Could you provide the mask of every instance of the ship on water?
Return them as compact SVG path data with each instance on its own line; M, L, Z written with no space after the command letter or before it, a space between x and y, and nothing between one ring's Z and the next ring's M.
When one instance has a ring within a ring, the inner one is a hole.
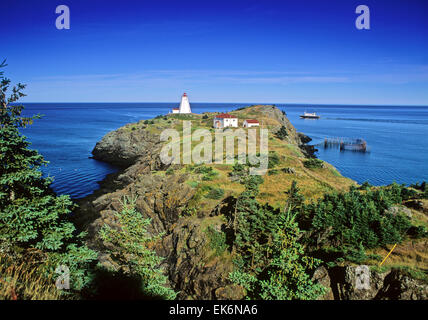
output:
M315 113L316 112L310 113L305 111L301 116L300 114L300 118L314 119L318 119L321 117Z

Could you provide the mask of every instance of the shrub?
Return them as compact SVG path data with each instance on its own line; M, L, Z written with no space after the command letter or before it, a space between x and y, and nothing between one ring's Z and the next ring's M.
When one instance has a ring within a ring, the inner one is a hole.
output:
M197 164L193 170L195 173L202 174L208 174L212 172L214 170L212 169L214 168L203 165L201 165L197 166Z
M275 133L276 137L280 139L281 140L285 140L288 135L288 134L287 130L285 126L281 126L281 128Z
M204 181L210 181L214 179L218 174L212 167L204 166L206 165L202 165L200 166L196 166L193 170L195 173L204 175L202 176L202 180ZM192 170L192 168L188 169L191 170Z
M202 117L202 119L208 119L209 118L208 115L204 114Z
M421 238L428 237L428 231L426 227L422 225L420 226L413 226L409 229L408 234L414 237L415 238Z
M210 190L206 196L207 198L212 199L218 200L222 198L223 198L224 194L224 190L220 188L214 188Z
M362 185L357 188L360 190L366 190L372 188L370 187L374 187L367 181L365 181Z
M411 184L410 187L421 191L423 192L426 191L427 187L427 183L424 181L421 183Z
M169 168L165 171L166 176L167 175L171 175L175 172L174 171L171 167Z
M209 226L205 231L208 235L209 240L211 249L215 251L215 256L220 256L225 252L228 247L227 243L226 242L226 235L224 232L215 230L212 226Z
M229 175L233 181L237 179L240 183L248 174L248 168L244 165L237 162L236 162L232 168L232 170L229 174Z
M305 212L311 222L311 229L315 238L324 234L326 230L329 230L326 241L333 243L337 246L349 246L353 248L359 248L360 244L367 248L374 248L381 245L393 244L402 241L407 231L411 226L409 218L399 213L389 213L388 209L394 204L402 202L401 193L401 187L396 184L376 190L368 190L364 192L360 192L355 187L346 193L329 193L315 203L305 206Z
M325 167L324 166L323 161L315 158L313 158L303 161L304 167L312 169L321 168Z
M351 248L343 248L345 249L345 253L344 254L346 258L347 261L353 262L358 264L362 264L368 257L365 252L364 246L360 243L358 247L358 249L350 247Z
M278 154L274 151L270 151L268 157L268 168L271 169L278 165L280 162L280 158Z
M276 169L272 169L268 171L268 175L275 175L279 173L280 172Z
M295 174L295 169L290 167L284 167L286 168L281 168L281 171L288 174Z

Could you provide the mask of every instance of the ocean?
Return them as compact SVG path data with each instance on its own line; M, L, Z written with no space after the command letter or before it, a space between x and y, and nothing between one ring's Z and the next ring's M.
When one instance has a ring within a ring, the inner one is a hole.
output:
M296 129L312 138L311 144L319 145L317 156L335 166L343 175L361 183L367 181L374 185L385 185L393 182L409 184L428 180L428 107L392 106L303 105L287 104L276 104L280 109L285 111L289 119ZM38 150L51 163L42 169L45 175L55 178L52 187L57 194L68 194L73 198L80 198L92 193L98 187L98 183L108 174L117 171L116 167L90 158L92 150L97 142L107 133L129 123L168 113L171 108L178 107L178 103L25 103L25 115L39 114L43 115L42 119L35 121L33 125L23 130L24 135L28 137L34 149ZM341 152L336 149L324 149L322 145L324 139L333 137L363 138L367 143L370 152L364 153L348 151ZM191 103L192 111L198 113L209 111L228 111L251 104L219 103ZM299 117L305 110L309 112L314 111L322 117L318 120L300 119Z

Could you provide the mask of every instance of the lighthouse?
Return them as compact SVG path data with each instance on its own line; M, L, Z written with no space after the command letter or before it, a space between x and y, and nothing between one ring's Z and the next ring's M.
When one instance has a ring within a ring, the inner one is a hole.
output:
M182 96L180 105L179 109L179 113L182 114L192 113L191 112L191 110L188 97L186 93L185 92Z

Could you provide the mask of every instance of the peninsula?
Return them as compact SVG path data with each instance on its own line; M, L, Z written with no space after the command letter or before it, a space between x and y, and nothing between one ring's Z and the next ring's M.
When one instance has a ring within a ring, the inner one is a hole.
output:
M242 121L246 119L257 119L261 126L253 130L269 129L269 169L257 184L257 192L253 194L255 201L272 214L279 216L285 209L295 211L295 218L301 231L296 239L301 245L301 253L321 261L316 269L307 268L311 283L321 285L325 288L318 296L323 299L427 299L427 283L423 271L427 266L427 249L426 236L419 234L427 223L427 203L415 189L410 197L404 195L406 188L395 185L384 187L359 186L353 181L344 177L331 165L315 158L313 146L306 145L311 139L295 129L284 113L274 106L257 105L228 112ZM93 149L94 158L121 167L120 171L107 177L100 185L100 189L78 202L80 207L76 213L76 220L81 227L89 232L88 245L99 253L98 262L108 270L129 270L114 258L114 249L99 236L104 225L116 226L115 212L122 210L123 198L132 198L136 209L145 218L150 218L149 234L162 236L152 246L163 259L160 266L167 278L167 285L178 293L178 299L242 299L246 297L257 297L251 288L231 277L237 269L237 257L247 262L237 242L242 236L235 225L240 218L234 215L249 186L244 183L247 165L229 164L163 164L159 156L164 143L158 137L164 129L174 128L181 132L183 121L191 121L193 131L202 128L214 131L213 121L218 113L190 114L169 114L127 125L107 134ZM391 230L400 234L401 246L381 269L376 267L390 247L386 238L368 225L361 227L376 236L377 242L369 243L363 236L359 241L364 247L343 240L354 226L348 224L348 219L361 219L361 224L389 223ZM334 216L339 209L331 211L327 205L349 205L347 197L354 197L355 206L369 202L374 204L379 191L390 198L398 189L401 197L390 201L383 209L374 205L372 222L363 218L365 207L346 216ZM362 263L372 265L372 281L369 290L360 291L355 288L355 268ZM412 232L398 231L400 223L406 223ZM246 267L248 274L263 277L257 270ZM269 236L257 245L264 247ZM290 202L292 198L301 199L291 206ZM400 289L392 292L390 288L398 285ZM340 236L334 232L343 227ZM398 216L404 220L394 221ZM259 232L265 232L263 225ZM261 223L256 219L251 223Z

